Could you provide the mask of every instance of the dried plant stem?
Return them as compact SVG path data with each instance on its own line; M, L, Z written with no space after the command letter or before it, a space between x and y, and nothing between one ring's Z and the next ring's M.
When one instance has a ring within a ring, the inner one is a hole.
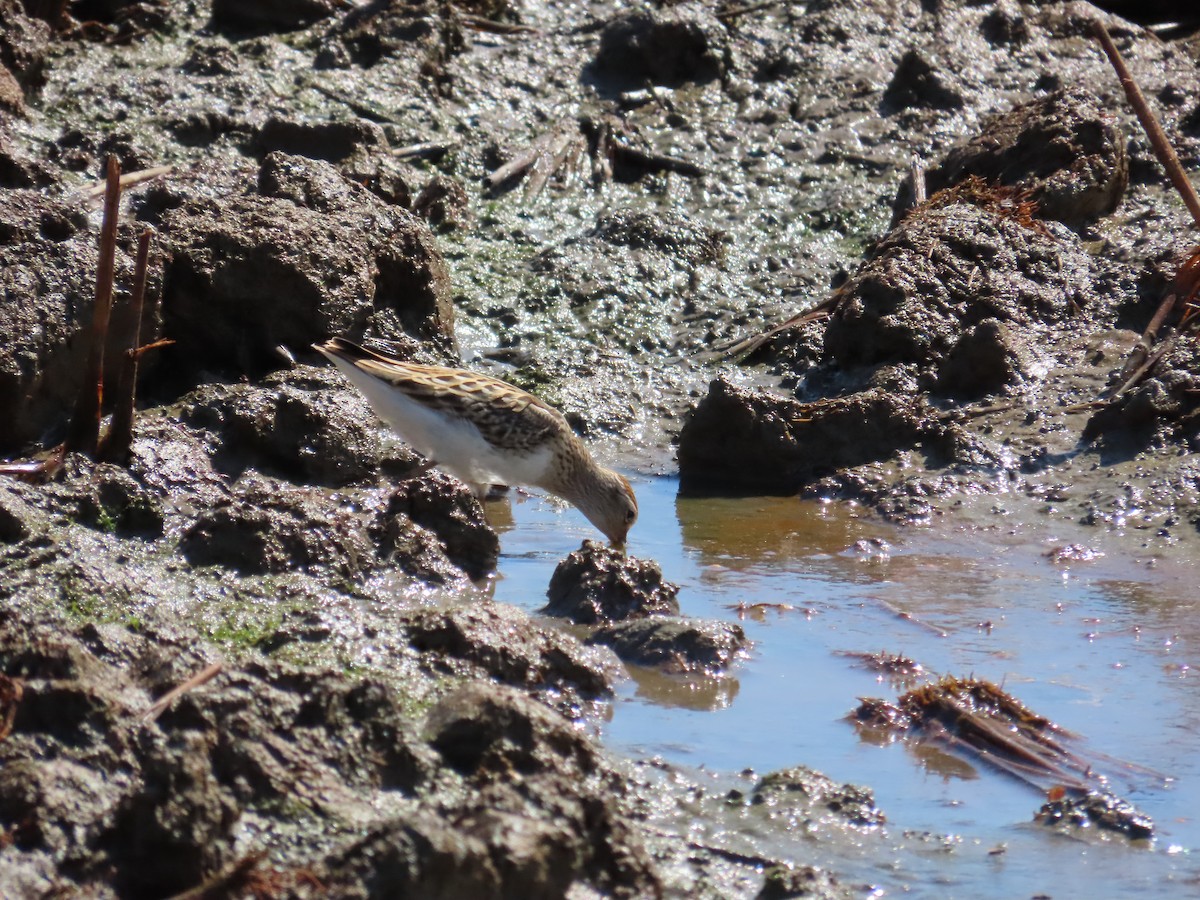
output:
M918 155L914 153L910 162L910 170L913 192L912 206L916 206L924 203L928 200L926 174L924 163Z
M237 896L242 896L256 869L267 857L266 851L258 851L240 859L202 884L178 894L173 895L169 900L215 900ZM253 896L263 896L256 892Z
M168 174L174 170L173 166L159 166L120 175L120 185L123 190ZM83 196L89 201L97 200L106 195L107 191L107 180L86 189Z
M143 721L152 721L160 715L180 696L208 682L223 670L223 663L217 662L207 666L198 673L165 694L150 707L142 716Z
M103 457L111 462L124 463L128 456L132 438L137 379L140 356L141 328L145 299L151 230L146 229L139 235L132 296L133 331L130 348L125 351L117 388L117 399L108 433L103 443Z
M115 266L116 237L120 194L120 168L115 156L109 155L107 162L107 185L100 238L95 299L91 329L91 341L84 380L79 393L67 440L67 449L94 455L98 447L103 390L104 352L111 312Z
M1191 214L1196 225L1200 228L1200 199L1182 167L1174 150L1122 57L1102 21L1093 20L1094 33L1117 74L1123 88L1159 160L1165 168L1170 179Z

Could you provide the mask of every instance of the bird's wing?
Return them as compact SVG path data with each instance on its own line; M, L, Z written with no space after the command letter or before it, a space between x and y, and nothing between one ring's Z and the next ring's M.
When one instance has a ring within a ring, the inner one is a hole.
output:
M534 450L557 434L572 435L571 429L562 414L531 394L493 377L460 369L426 365L394 359L366 349L345 339L336 338L318 349L334 354L366 373L396 388L412 399L430 408L462 417L473 423L495 447L520 451Z

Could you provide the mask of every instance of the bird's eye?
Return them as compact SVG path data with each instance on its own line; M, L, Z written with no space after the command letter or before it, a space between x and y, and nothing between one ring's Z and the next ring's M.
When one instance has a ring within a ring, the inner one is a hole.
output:
M636 517L636 511L631 509L632 510L628 510L625 516L625 520L628 524L634 521Z

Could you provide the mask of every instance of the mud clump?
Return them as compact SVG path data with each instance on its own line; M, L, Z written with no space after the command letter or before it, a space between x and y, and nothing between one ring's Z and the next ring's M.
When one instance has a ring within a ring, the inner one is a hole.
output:
M209 384L201 387L181 399L181 421L208 433L215 446L214 465L225 474L236 476L250 466L273 472L295 481L337 486L361 481L378 473L383 451L373 415L359 392L347 389L343 378L330 368L303 368L270 374L258 384Z
M606 25L601 35L600 46L590 68L595 77L606 80L620 89L643 87L646 82L667 87L677 87L690 83L706 83L721 77L728 65L726 32L719 21L700 3L685 3L657 9L638 10L618 15Z
M158 224L171 257L163 293L164 325L177 340L168 353L175 368L193 372L262 372L278 365L277 346L299 350L335 334L372 335L385 339L403 337L406 328L449 349L454 346L448 272L427 225L403 209L385 204L365 188L347 181L327 163L273 152L266 156L257 172L242 168L192 174L228 184L220 200L177 186L149 190L141 209Z
M401 516L437 535L443 544L448 559L473 578L478 579L495 569L499 560L500 544L498 536L488 523L481 507L469 488L459 480L440 472L431 472L419 478L409 478L399 484L389 500L386 516Z
M755 900L788 900L810 896L831 896L840 893L841 889L837 878L818 868L811 866L799 866L792 864L781 864L768 868L764 873L764 883Z
M738 624L670 616L656 616L649 618L632 620L601 626L587 640L588 644L609 646L626 663L658 668L672 674L692 674L719 675L729 669L733 663L751 644Z
M975 398L1019 388L1036 378L1040 362L1028 342L1020 340L1003 321L988 318L964 330L948 352L938 372L937 391L943 395Z
M362 581L380 564L390 564L430 584L453 584L462 580L462 567L477 577L495 566L499 546L480 508L464 486L454 481L425 487L424 516L431 528L421 526L405 511L413 508L411 494L419 488L403 488L384 502L378 494L375 503L330 508L320 490L295 486L251 472L234 484L228 499L201 513L183 534L178 546L188 561L197 566L217 565L245 574L266 574L303 571L334 583Z
M936 207L932 205L915 213L885 237L842 289L842 300L829 320L824 334L823 361L838 367L875 366L885 363L911 363L936 369L964 330L990 317L1015 327L1061 323L1070 312L1097 307L1097 299L1089 293L1091 265L1087 255L1070 233L1057 237L965 202Z
M179 548L189 562L196 566L219 565L244 574L282 573L296 569L310 571L329 569L342 578L359 577L367 560L374 557L365 518L351 515L331 516L315 492L251 474L236 485L229 500L201 514L184 534Z
M811 818L815 811L820 815L834 815L855 826L872 827L886 823L886 817L876 806L873 794L870 790L849 784L838 785L826 776L805 766L796 767L771 773L761 779L745 799L751 807L772 818L785 818L795 826Z
M1074 835L1090 830L1118 834L1132 840L1151 840L1155 835L1154 825L1150 817L1139 811L1128 802L1107 792L1089 791L1079 796L1063 796L1049 801L1035 814L1035 821L1045 826L1068 832Z
M909 49L902 57L883 95L884 108L890 112L918 109L945 110L956 110L964 107L965 99L961 90L954 84L954 80L941 72L938 64L916 49Z
M807 403L762 392L751 392L719 378L685 423L680 435L678 453L682 490L689 491L719 486L784 494L791 493L837 469L888 458L926 438L937 438L944 433L938 421L903 396L883 390L867 391L844 398Z
M1099 440L1116 445L1146 446L1154 440L1182 440L1188 442L1193 449L1200 445L1200 346L1194 333L1183 333L1152 365L1144 380L1111 400L1089 419L1083 434L1085 440Z
M613 685L623 674L620 665L607 650L584 646L567 634L553 630L530 630L526 616L513 608L488 604L443 610L424 610L406 615L403 620L403 628L411 646L429 658L430 664L470 678L491 678L506 684L537 690L551 689L577 702L610 695Z
M81 519L100 529L110 530L123 536L154 539L162 536L165 525L165 515L160 501L154 494L121 467L100 463L93 472L91 488L81 499L79 509Z
M46 22L25 14L20 3L6 2L0 4L0 66L6 69L15 81L23 87L36 88L44 82L44 70L47 54L50 48L51 29Z
M581 548L564 559L555 570L548 589L549 603L540 611L546 615L562 616L579 625L598 625L587 639L587 645L610 647L623 662L655 668L671 674L721 676L750 644L741 628L735 624L687 618L679 615L678 586L664 580L659 566L652 561L636 559L597 542L585 541Z
M548 591L549 602L541 611L547 615L560 616L578 624L594 624L651 616L678 615L677 586L663 579L661 569L654 561L636 559L594 541L585 541L579 550L572 553L558 565L551 579Z
M725 232L692 221L677 212L652 213L625 209L618 210L603 217L597 222L595 234L612 244L626 246L634 249L651 248L692 266L722 262L731 239Z
M1112 212L1120 202L1129 181L1129 165L1126 142L1101 100L1085 88L1060 89L985 121L981 133L951 150L942 162L925 173L929 195L953 186L970 176L978 176L987 182L1017 188L1035 203L1039 216L1078 226ZM895 209L906 210L912 203L912 179L903 182Z

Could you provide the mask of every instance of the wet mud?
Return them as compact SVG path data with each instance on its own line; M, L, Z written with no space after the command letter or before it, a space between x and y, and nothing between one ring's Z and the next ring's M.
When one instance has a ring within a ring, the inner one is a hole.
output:
M94 184L112 155L124 170L172 168L127 190L117 233L116 293L105 376L110 397L130 334L173 342L146 354L128 464L70 455L35 479L0 476L0 894L364 896L861 896L804 854L765 853L745 831L851 841L886 825L869 791L796 767L721 792L665 765L616 759L596 739L596 725L628 663L711 686L747 657L747 638L737 624L680 617L676 590L653 561L592 544L565 558L548 589L548 619L488 599L501 548L486 505L382 432L363 400L308 348L338 333L406 357L483 369L553 402L606 462L655 474L678 466L686 492L799 494L856 501L889 519L918 525L961 514L963 498L1002 494L1023 512L1080 521L1112 538L1188 554L1198 541L1196 339L1179 310L1134 384L1121 384L1140 337L1191 252L1188 223L1089 34L1093 17L1106 21L1185 160L1200 151L1196 37L1183 27L1162 38L1084 3L662 3L617 10L610 4L249 2L56 4L0 1L0 454L29 459L62 442L88 353L99 225ZM1113 798L1053 798L1038 818L1049 824L1120 821L1126 837L1146 836ZM138 232L153 229L148 305L139 323L129 297ZM924 200L911 171L922 160Z

